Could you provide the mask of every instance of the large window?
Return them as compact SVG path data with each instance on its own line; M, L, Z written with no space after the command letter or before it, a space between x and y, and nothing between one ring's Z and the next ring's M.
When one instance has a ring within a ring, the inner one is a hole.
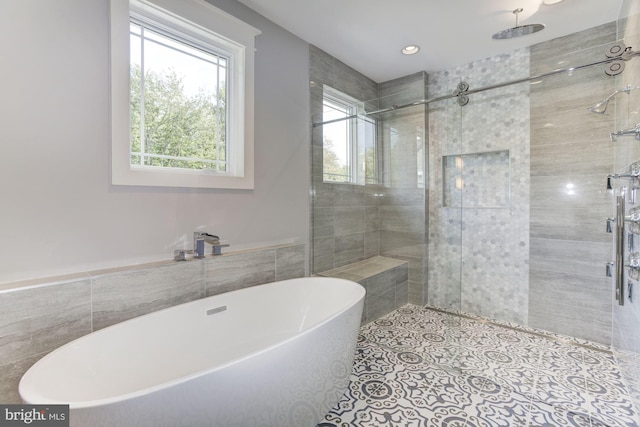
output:
M376 183L376 127L374 121L358 116L358 101L328 86L323 87L323 181L328 182L360 184Z
M226 173L226 159L227 145L225 130L227 119L227 75L229 58L222 52L217 52L211 48L196 46L174 33L167 33L140 19L132 19L130 26L130 70L131 166L187 169Z
M219 188L253 188L253 65L254 37L260 32L207 3L194 0L175 1L167 0L111 0L112 110L112 183L122 185L140 185Z

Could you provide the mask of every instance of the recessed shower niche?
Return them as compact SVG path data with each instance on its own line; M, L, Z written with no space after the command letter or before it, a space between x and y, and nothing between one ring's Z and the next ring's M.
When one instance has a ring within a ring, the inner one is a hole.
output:
M510 168L509 150L496 151L442 156L443 186L443 207L462 208L509 208Z

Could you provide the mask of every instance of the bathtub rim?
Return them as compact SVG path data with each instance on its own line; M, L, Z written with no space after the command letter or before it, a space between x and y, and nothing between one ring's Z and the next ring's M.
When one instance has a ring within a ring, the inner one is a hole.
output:
M202 369L177 378L131 392L109 397L83 401L70 402L53 399L48 399L29 404L58 404L69 405L69 409L84 409L105 406L141 397L174 386L178 385L223 369L269 351L274 348L281 346L301 336L309 334L338 317L359 304L363 304L366 293L366 289L360 284L349 279L318 277L304 277L284 280L247 287L190 301L161 309L117 323L75 339L47 353L30 367L20 379L18 389L21 400L26 403L23 397L22 388L23 378L28 374L30 370L44 360L49 358L52 354L64 351L64 349L71 346L78 341L94 334L97 335L129 323L178 307L215 298L219 296L237 293L245 293L256 287L263 287L276 286L281 283L297 281L334 282L342 282L346 285L351 286L357 293L352 300L341 305L340 308L327 317L307 329L253 352L237 357L208 369Z

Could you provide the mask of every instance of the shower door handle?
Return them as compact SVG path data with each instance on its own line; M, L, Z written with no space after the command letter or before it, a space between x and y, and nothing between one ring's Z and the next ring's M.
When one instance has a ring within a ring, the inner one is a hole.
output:
M616 274L615 278L616 290L616 298L619 305L624 305L624 255L625 247L624 243L625 231L625 190L624 187L616 198L616 216L615 220L616 228L616 258L615 262L616 266Z

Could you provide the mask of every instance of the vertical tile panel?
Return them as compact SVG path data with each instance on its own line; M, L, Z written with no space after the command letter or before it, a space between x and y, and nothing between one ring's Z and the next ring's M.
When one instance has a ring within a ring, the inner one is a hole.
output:
M5 364L0 366L0 402L3 404L21 404L22 401L19 395L18 387L21 379L28 369L47 353L41 353L37 355L24 358L17 361Z
M205 266L205 292L206 296L210 296L226 292L256 285L273 282L276 280L276 249L272 249L263 251L229 255L207 259Z
M24 289L0 293L0 364L4 364L37 354L50 351L72 340L91 332L91 291L89 279L81 281Z
M276 249L276 269L275 280L277 281L301 277L305 277L305 245L298 245L289 247Z
M194 260L151 269L111 274L94 278L92 283L93 291L93 329L97 330L138 316L203 297L203 272L204 260Z

